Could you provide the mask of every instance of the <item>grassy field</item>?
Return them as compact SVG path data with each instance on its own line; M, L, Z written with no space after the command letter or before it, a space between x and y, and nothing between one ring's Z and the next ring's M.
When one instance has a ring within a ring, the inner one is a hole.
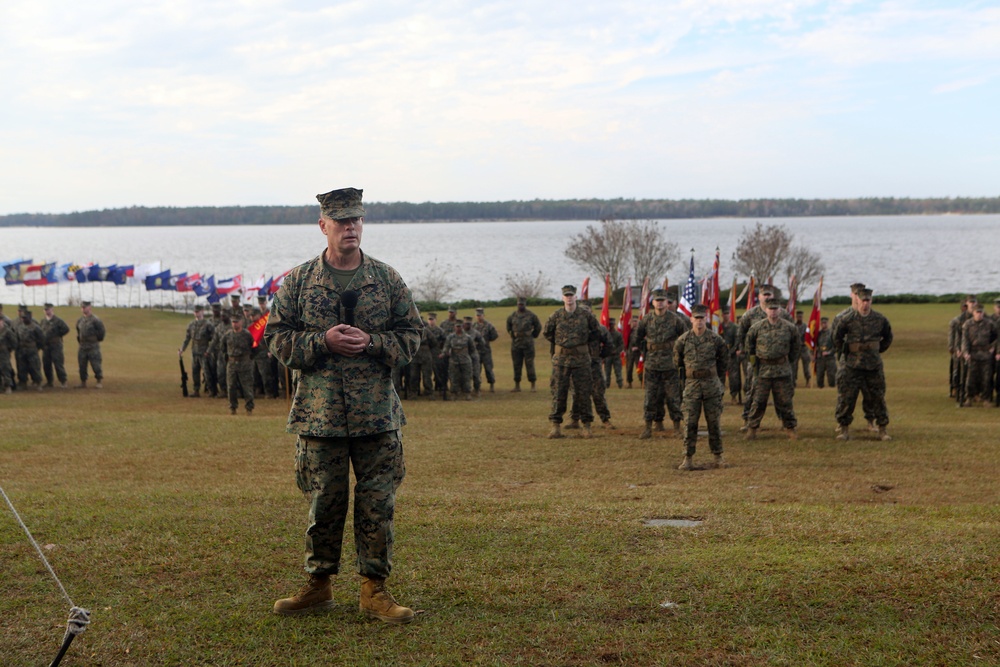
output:
M801 439L788 442L770 410L756 442L740 438L738 409L727 406L722 427L730 469L678 472L682 444L673 438L636 439L642 425L642 390L608 390L616 430L585 439L547 440L549 359L539 344L539 392L508 393L512 383L506 335L494 344L498 391L475 402L406 401L407 478L398 495L393 591L402 603L423 611L413 624L397 627L363 619L357 609L358 576L346 573L334 581L337 608L327 615L289 619L270 614L272 602L299 588L306 505L293 484L293 436L284 433L285 401L261 399L253 416L229 416L225 400L181 399L176 356L188 318L169 313L99 310L108 327L104 390L0 394L0 480L76 604L91 609L94 623L73 645L62 665L950 665L1000 665L1000 467L997 447L1000 409L957 409L947 395L946 326L957 306L884 306L897 338L886 358L892 442L877 442L864 433L847 444L833 440L835 391L801 388L796 397ZM61 642L68 606L5 505L0 508L0 664L48 665ZM647 528L649 518L702 518L696 528ZM71 382L75 374L75 342L67 343ZM344 570L351 573L353 541L347 537ZM508 310L486 314L502 331ZM695 463L711 458L702 440ZM64 308L60 314L72 325L79 313Z

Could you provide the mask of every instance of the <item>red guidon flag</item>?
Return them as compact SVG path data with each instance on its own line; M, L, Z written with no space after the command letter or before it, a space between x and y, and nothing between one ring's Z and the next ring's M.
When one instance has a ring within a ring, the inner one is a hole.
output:
M605 279L605 288L600 321L603 326L608 327L610 322L609 302L610 296L610 278L609 274L606 274Z
M821 296L823 281L822 276L814 296L814 303L809 318L806 331L804 335L804 341L809 348L814 351L816 347L821 322Z
M252 323L248 328L248 330L251 334L254 340L254 348L258 347L263 336L269 318L270 310Z

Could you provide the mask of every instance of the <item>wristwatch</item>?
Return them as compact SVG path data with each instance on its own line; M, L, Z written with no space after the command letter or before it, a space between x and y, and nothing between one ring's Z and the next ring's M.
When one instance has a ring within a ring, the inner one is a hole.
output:
M368 344L366 349L367 353L371 355L375 353L375 342L374 337L370 336L370 340Z

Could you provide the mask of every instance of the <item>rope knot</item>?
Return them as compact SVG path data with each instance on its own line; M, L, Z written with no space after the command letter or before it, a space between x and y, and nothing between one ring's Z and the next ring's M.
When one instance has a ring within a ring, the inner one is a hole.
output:
M75 606L71 608L69 617L67 623L67 634L78 635L83 633L87 628L87 626L90 622L90 613L88 610Z

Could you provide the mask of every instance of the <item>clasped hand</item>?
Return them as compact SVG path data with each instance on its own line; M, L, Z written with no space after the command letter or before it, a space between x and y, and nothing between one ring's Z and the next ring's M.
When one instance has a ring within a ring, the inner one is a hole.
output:
M357 356L364 352L371 338L369 334L358 328L345 324L338 324L326 331L325 336L325 344L330 352L347 356Z

